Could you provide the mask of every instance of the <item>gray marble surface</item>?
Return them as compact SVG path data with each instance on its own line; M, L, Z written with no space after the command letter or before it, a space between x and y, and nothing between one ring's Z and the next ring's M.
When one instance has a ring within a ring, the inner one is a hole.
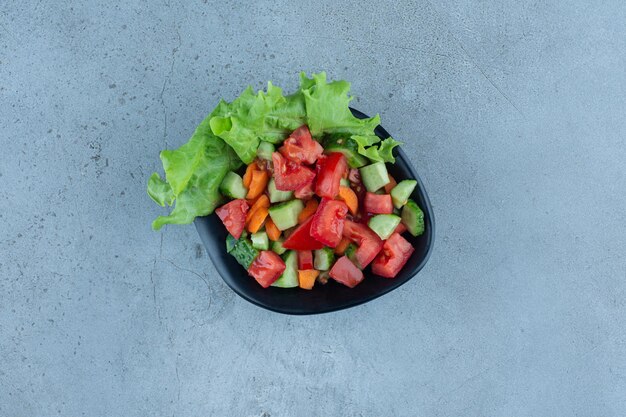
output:
M0 416L9 416L504 416L622 416L626 415L626 6L622 0L533 2L516 1L382 2L284 1L47 2L11 1L0 2ZM248 83L259 88L269 79L289 90L296 86L298 71L326 70L331 78L351 80L356 107L369 114L379 112L387 129L401 141L424 181L434 206L438 229L433 256L418 277L391 294L357 308L322 316L292 317L264 311L237 297L219 278L191 226L150 230L151 219L165 211L151 202L144 191L149 174L160 169L159 150L184 144L196 125L221 97L232 100Z

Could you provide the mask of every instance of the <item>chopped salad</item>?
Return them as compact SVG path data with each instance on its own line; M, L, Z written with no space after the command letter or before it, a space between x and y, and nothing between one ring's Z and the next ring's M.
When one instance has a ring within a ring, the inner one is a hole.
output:
M349 84L344 81L327 82L325 73L309 77L302 73L300 89L292 95L282 96L282 90L269 83L267 91L254 94L251 87L232 103L220 102L216 109L202 122L188 143L175 150L161 152L166 181L154 172L148 184L148 193L160 206L176 204L170 215L157 217L152 226L157 230L165 224L185 224L200 216L215 212L229 233L225 243L227 252L263 287L298 287L309 290L317 283L324 284L330 279L352 288L364 280L363 270L370 264L373 274L393 279L408 261L415 248L401 235L408 233L417 236L424 232L423 211L410 197L418 183L413 179L403 179L398 182L387 172L387 164L394 164L393 148L400 143L391 138L381 140L374 132L380 117L360 119L353 116L349 108Z

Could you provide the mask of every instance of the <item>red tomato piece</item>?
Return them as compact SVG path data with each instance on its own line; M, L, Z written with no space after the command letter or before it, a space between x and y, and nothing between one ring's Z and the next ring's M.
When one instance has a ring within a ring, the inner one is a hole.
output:
M294 194L295 198L301 199L303 200L307 200L311 199L314 195L314 182L312 181L301 187L296 190Z
M343 236L357 244L358 248L355 254L356 263L359 268L363 269L373 260L383 247L383 242L376 233L371 230L367 225L361 223L357 223L347 220L344 223Z
M401 234L405 232L407 229L403 222L399 223L394 232L395 233Z
M363 280L363 273L357 266L352 263L348 257L344 255L337 260L329 272L330 277L331 277L338 282L347 286L353 288Z
M250 266L248 270L248 274L253 277L261 286L265 288L269 287L272 283L278 279L285 269L286 265L279 255L272 251L265 251L260 251L260 253Z
M324 244L318 241L311 236L310 229L314 215L301 224L294 230L289 235L283 243L283 247L287 249L300 250L314 250L323 248Z
M313 269L313 254L311 250L300 250L302 251L297 251L298 259L298 269L301 270L306 270Z
M347 205L342 201L323 198L313 218L310 231L313 238L326 245L334 248L341 241L344 225L344 221L348 211Z
M393 204L392 200L391 195L387 194L375 194L370 192L366 192L364 200L364 208L365 212L375 214L389 214L393 213Z
M315 172L311 169L286 159L278 152L273 152L272 157L275 183L277 190L286 191L296 190L312 182L315 177Z
M237 239L239 239L244 229L246 217L249 207L247 201L243 199L236 199L216 209L215 212L222 221L224 225L230 234Z
M307 126L303 125L294 131L283 143L283 145L277 150L286 158L300 164L314 164L323 151L322 147L317 141L313 139Z
M390 278L394 278L404 266L414 251L414 249L411 244L398 233L394 233L390 238L385 241L383 248L381 252L372 263L372 272L383 277Z
M321 197L325 197L333 199L336 197L339 191L340 181L344 173L347 169L347 163L345 157L342 153L335 152L329 154L324 158L319 158L317 165L317 179L315 189L316 194Z

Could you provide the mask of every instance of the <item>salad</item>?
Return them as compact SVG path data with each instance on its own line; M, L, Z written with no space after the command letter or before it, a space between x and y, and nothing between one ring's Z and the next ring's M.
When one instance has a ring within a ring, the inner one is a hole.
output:
M381 140L373 131L380 121L379 116L363 119L354 118L349 108L349 83L342 81L327 82L325 73L313 74L311 79L302 72L299 91L284 97L281 89L269 83L267 90L256 93L250 88L230 104L222 100L213 112L199 125L191 139L177 150L161 151L165 181L155 172L148 182L148 195L161 206L176 204L171 214L157 218L152 225L156 231L166 224L190 224L195 217L216 213L229 233L225 243L226 250L261 286L312 288L316 283L325 284L330 279L352 288L364 280L363 270L370 265L373 273L385 278L395 278L415 250L402 234L409 233L416 237L424 232L423 212L410 197L418 182L413 179L404 179L398 182L388 173L386 164L394 164L393 148L400 143L391 138Z

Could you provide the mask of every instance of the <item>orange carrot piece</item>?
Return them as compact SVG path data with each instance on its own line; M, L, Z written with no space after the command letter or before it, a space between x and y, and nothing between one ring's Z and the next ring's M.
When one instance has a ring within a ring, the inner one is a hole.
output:
M317 209L319 204L317 200L313 199L309 200L308 200L304 208L300 213L298 217L298 223L300 224L302 223L310 217L313 216Z
M272 241L276 241L280 238L281 232L274 223L271 218L268 218L265 223L265 227L268 238Z
M269 198L264 194L263 194L257 198L255 202L251 207L248 212L246 218L246 225L249 224L251 218L254 216L255 212L261 208L269 208L270 204Z
M267 186L269 180L269 176L267 171L254 170L256 171L252 171L251 177L252 177L248 188L248 192L246 196L247 199L253 199L257 197L262 194Z
M259 231L269 214L268 208L264 207L261 207L255 211L252 216L248 224L248 231L251 233L255 233Z
M252 175L253 171L257 170L257 164L253 162L247 166L245 173L243 177L243 184L247 189L250 185L250 183L252 179Z
M319 271L314 269L307 270L298 270L298 279L300 288L309 290L313 288L316 279L319 274Z
M385 193L389 194L391 191L397 184L396 180L389 174L388 175L390 182L386 185L384 187Z
M346 249L350 244L351 242L350 240L346 238L342 238L340 242L334 249L335 254L339 255L343 255Z
M349 210L352 215L356 215L358 210L358 200L357 196L353 190L349 187L341 186L339 192L339 198L345 202Z

